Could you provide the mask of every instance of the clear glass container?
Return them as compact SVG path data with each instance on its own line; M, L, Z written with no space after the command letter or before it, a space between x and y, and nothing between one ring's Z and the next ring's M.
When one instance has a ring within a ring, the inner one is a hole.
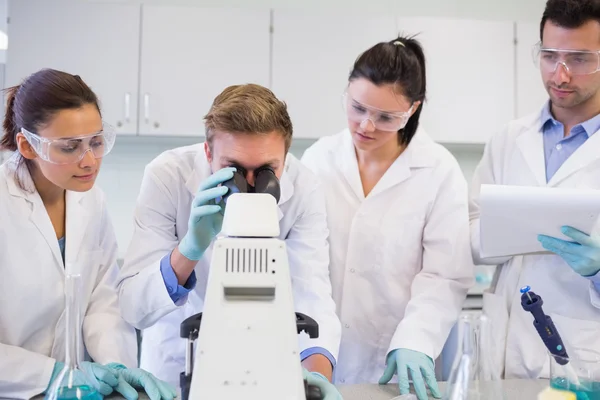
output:
M552 388L569 391L576 394L578 400L600 400L600 353L592 350L573 348L567 347L568 358L554 356L549 354L550 360L550 385Z
M494 356L491 329L491 320L484 314L477 316L462 316L459 321L458 334L460 340L459 349L451 371L443 398L447 400L504 400L503 388L501 383L500 372L496 367L497 363L494 360Z
M81 275L69 274L65 280L65 295L66 299L65 318L65 354L64 367L57 376L46 393L45 400L102 400L103 396L89 383L94 382L80 366L80 362L83 361L81 349L81 328L80 300Z

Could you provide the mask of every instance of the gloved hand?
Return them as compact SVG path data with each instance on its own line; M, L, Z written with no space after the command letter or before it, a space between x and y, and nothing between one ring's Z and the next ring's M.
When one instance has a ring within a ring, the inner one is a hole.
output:
M564 259L575 272L585 277L596 275L600 270L600 241L574 228L567 226L562 226L561 232L575 241L572 242L544 235L538 235L538 239L545 249L558 255Z
M213 174L201 183L199 188L192 203L192 207L188 223L188 231L179 244L179 250L182 255L191 260L200 260L200 259L214 238L220 231L222 227L223 215L223 210L220 205L216 205L214 200L219 197L224 196L228 190L227 186L217 186L232 178L235 168L231 167L227 167L220 170Z
M177 396L177 391L169 384L158 379L148 372L138 368L129 369L122 364L114 363L105 365L117 375L119 383L115 385L114 390L121 394L126 400L135 400L139 397L136 389L144 389L150 400L174 400Z
M113 386L117 386L118 382L117 375L108 368L100 364L89 362L81 362L80 366L85 374L83 374L77 370L74 379L74 383L77 385L81 385L86 384L96 389L98 392L104 396L110 395L113 391ZM58 377L65 366L64 362L56 362L52 374L48 387L46 390L47 391Z
M441 398L441 394L436 381L433 362L431 358L424 354L416 351L400 348L389 353L387 359L387 366L382 376L379 381L379 384L387 384L392 378L397 371L398 377L398 382L401 395L410 393L408 372L409 370L413 381L413 384L418 400L428 400L428 397L425 382L429 388L434 398Z
M315 372L311 372L303 368L303 378L307 380L308 385L315 386L321 390L322 400L343 400L342 396L337 389L326 377L319 373Z

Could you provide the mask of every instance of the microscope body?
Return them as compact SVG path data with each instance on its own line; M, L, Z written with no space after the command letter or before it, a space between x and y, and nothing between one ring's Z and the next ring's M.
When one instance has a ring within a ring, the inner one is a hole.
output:
M305 386L300 359L298 333L303 330L312 337L318 336L318 327L315 321L304 315L295 313L288 259L285 242L279 239L279 224L276 201L270 194L237 193L229 197L222 232L226 235L217 239L213 245L211 265L202 313L191 317L182 323L181 336L189 340L188 353L193 353L193 360L186 360L186 371L182 375L182 389L184 399L189 384L189 400L211 399L234 400L306 400L309 390ZM197 338L197 344L194 349L193 340Z

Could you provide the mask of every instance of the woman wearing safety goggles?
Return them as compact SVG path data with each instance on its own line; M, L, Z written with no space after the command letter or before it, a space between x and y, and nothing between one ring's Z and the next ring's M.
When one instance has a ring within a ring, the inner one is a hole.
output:
M115 130L102 122L97 97L80 77L47 68L30 76L20 85L9 89L3 136L0 141L0 149L13 151L12 157L0 167L0 296L0 393L11 398L30 398L47 391L64 366L66 329L64 321L65 301L65 275L78 274L82 276L81 303L77 305L82 317L82 339L91 360L80 363L86 382L79 383L93 387L104 396L116 391L129 399L137 398L137 389L144 389L152 400L173 400L176 394L175 390L144 371L137 369L137 346L135 330L121 318L116 289L117 263L117 245L102 193L94 185L103 157L111 151L115 142Z
M322 138L305 152L302 160L322 181L326 195L331 257L330 272L334 298L343 328L339 357L335 370L336 382L344 384L389 383L396 374L401 395L409 393L409 382L411 378L419 400L428 399L427 386L434 397L441 398L436 380L433 362L441 352L448 335L458 317L473 275L473 266L470 251L467 196L467 184L457 162L447 150L433 141L418 125L426 90L426 71L423 51L416 39L400 37L390 42L380 43L363 53L354 64L342 102L349 126L337 135Z

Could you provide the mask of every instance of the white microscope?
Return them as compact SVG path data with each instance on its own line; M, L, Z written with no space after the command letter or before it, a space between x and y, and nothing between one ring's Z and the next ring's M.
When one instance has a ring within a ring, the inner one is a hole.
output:
M187 319L181 324L180 335L188 341L185 370L180 377L183 400L322 400L318 387L308 386L303 378L299 352L298 335L303 330L311 337L318 337L318 324L310 317L294 312L291 280L285 242L279 239L278 205L275 195L264 193L242 193L230 191L220 237L215 240L205 298L203 312Z

